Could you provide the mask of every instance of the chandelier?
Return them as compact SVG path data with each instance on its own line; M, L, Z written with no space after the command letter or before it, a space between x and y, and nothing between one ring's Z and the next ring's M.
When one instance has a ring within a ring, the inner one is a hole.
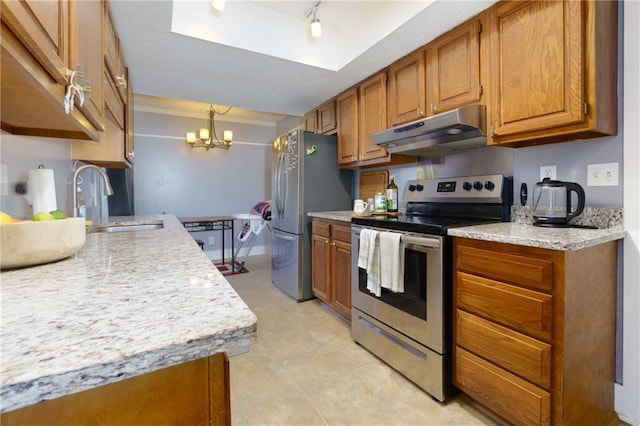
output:
M233 138L233 132L230 130L223 130L223 140L218 139L215 128L214 119L215 115L225 115L230 111L231 107L228 108L225 112L221 112L213 108L213 105L210 105L209 114L209 127L199 129L197 136L195 132L186 132L185 141L192 148L196 147L200 148L204 148L208 150L212 148L222 148L227 150L231 147Z

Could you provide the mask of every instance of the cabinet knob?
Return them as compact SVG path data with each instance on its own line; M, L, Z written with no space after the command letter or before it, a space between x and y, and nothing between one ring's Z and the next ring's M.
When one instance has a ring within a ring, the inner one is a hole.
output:
M134 159L135 155L134 151L130 151L128 154L128 156L130 159Z
M331 244L331 246L335 246L336 245L335 241L332 241Z
M492 125L489 129L489 133L490 137L494 137L496 134L495 130L493 126Z
M431 104L430 107L432 113L436 112L437 111L437 107L433 104Z

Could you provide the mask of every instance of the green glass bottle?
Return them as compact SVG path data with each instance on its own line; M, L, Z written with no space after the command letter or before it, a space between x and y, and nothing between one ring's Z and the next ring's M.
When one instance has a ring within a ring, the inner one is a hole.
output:
M393 213L398 211L398 188L395 182L395 178L392 176L390 181L386 189L387 205L387 211Z

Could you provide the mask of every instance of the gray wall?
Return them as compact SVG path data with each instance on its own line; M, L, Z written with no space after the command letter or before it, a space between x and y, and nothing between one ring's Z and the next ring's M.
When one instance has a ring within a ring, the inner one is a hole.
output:
M231 129L234 133L234 142L230 150L193 148L184 143L184 132L206 126L206 118L201 119L150 112L135 111L135 149L134 186L136 214L174 214L179 217L224 216L240 213L248 213L256 203L270 199L271 153L271 144L276 135L276 128L259 124L216 122L217 129ZM222 249L220 232L194 232L193 237L205 241L205 250L211 259L220 259ZM251 254L268 252L270 234L266 228L257 239ZM241 228L242 221L236 221L236 236ZM214 237L214 245L209 244L209 237ZM227 251L231 246L227 243Z
M619 162L619 176L622 177L623 169L622 159L623 147L622 132L616 136L521 148L488 147L437 156L419 158L417 165L386 167L371 170L388 170L390 175L395 175L397 183L402 192L407 180L419 178L432 178L499 173L514 176L514 202L519 199L519 190L521 182L526 182L530 193L540 177L540 166L555 165L557 172L556 178L560 180L576 182L583 186L586 196L586 205L590 207L621 207L623 203L623 193L622 178L619 185L614 187L587 187L587 164ZM402 195L400 199L401 205L403 201ZM356 176L363 172L359 171Z
M21 218L31 218L33 214L32 210L25 197L15 194L14 187L17 182L26 182L28 170L38 168L38 164L42 164L48 169L53 169L56 188L56 196L58 208L71 214L71 181L73 161L71 159L71 141L61 139L31 137L2 134L0 138L0 163L7 166L8 183L6 196L0 196L0 210L5 211L13 216Z

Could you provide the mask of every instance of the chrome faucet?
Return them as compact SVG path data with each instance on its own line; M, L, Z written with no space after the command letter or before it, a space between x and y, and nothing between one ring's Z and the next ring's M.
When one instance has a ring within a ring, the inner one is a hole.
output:
M72 177L72 191L73 213L73 217L78 217L77 194L77 180L79 173L88 168L92 168L98 171L102 176L104 180L105 190L107 195L109 196L114 194L113 190L111 186L110 181L107 175L103 169L97 166L91 164L87 164L79 167L74 170Z

